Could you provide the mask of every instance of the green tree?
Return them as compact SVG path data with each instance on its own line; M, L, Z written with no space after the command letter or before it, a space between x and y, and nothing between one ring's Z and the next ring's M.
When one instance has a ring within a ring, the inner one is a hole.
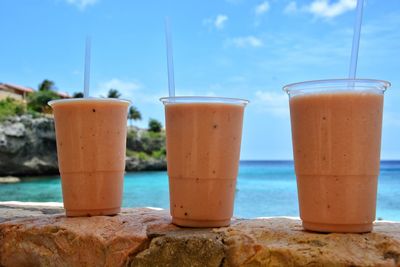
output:
M19 115L21 115L25 113L25 109L24 104L21 103L21 102L9 97L5 98L7 99L0 100L0 121L10 116Z
M130 122L131 127L132 125L132 121L141 120L142 118L140 111L134 106L131 106L129 109L128 114L128 118Z
M44 81L43 79L43 82L39 84L38 89L40 91L54 91L55 87L55 83L53 81L45 79Z
M149 121L148 127L150 132L157 132L155 133L161 132L162 128L162 123L155 119L152 119L152 117Z
M85 95L81 92L77 92L73 93L72 97L75 98L83 98L84 96Z
M28 110L32 111L41 112L45 112L50 110L50 107L48 106L48 102L52 100L59 99L60 99L60 95L59 97L54 91L48 90L44 90L40 91L41 90L30 93L28 96L28 102L27 107L28 105Z
M110 98L118 98L122 95L121 94L117 89L110 89L108 92L108 93L107 97Z

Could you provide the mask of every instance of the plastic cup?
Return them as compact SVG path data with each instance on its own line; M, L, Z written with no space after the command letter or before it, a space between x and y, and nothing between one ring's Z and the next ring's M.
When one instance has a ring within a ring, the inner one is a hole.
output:
M55 122L58 160L61 177L64 206L67 216L80 216L113 215L118 213L121 207L125 164L127 121L127 116L129 101L114 99L88 98L49 101L49 105L53 108Z
M211 97L167 97L159 99L165 104L166 127L167 156L170 196L170 209L173 224L188 227L219 227L229 225L232 217L240 151L243 115L248 100Z
M338 79L330 80L311 81L287 85L283 88L289 95L294 158L297 181L300 213L304 229L322 232L368 232L372 230L376 207L377 179L379 174L383 100L384 91L390 86L389 82L377 80L363 79Z

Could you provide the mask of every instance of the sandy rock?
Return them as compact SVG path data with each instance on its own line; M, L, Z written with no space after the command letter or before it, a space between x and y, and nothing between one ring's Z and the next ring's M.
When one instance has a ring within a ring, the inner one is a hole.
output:
M400 266L400 223L388 223L380 222L376 224L373 232L366 234L322 234L307 232L302 229L300 221L286 218L271 218L269 219L247 220L236 223L232 228L216 230L224 234L224 243L226 244L227 266Z
M21 181L21 179L17 177L11 176L7 176L5 177L0 177L0 184L9 183L17 183Z
M400 223L380 222L376 223L374 231L368 234L317 234L303 231L299 220L286 218L275 218L234 221L230 227L215 229L200 229L180 228L171 224L169 215L167 211L142 208L124 209L120 215L77 218L66 218L59 207L38 207L15 205L0 203L0 241L0 266L147 266L320 266L400 266Z
M6 202L0 202L0 223L7 221L10 221L21 218L26 218L41 217L56 214L64 214L63 204L56 202L27 202L9 201Z
M162 212L148 209L136 209L121 213L117 216L108 217L104 216L75 218L67 218L63 215L54 215L10 221L0 224L0 266L125 266L129 258L147 247L149 240L146 234L146 227L156 221L160 226L169 222L167 215Z
M225 257L224 252L224 246L221 234L213 233L211 229L182 229L178 228L161 235L156 234L152 231L148 232L148 236L152 238L150 245L147 249L139 253L130 259L129 260L131 267L162 266L168 266L172 267L177 266L190 266L194 267L213 266L221 266Z

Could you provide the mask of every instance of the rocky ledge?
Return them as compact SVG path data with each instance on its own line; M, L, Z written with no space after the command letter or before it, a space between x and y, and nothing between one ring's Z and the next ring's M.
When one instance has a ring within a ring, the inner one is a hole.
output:
M214 266L400 266L400 223L376 222L373 233L365 234L317 234L303 231L299 220L287 218L275 218L244 220L235 220L230 227L215 229L200 229L180 228L172 225L167 211L147 208L124 209L120 215L109 217L66 218L61 207L32 206L0 203L0 266Z

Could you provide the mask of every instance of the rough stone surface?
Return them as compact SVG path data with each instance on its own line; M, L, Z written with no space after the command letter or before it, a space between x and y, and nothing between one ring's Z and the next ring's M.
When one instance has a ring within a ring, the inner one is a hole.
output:
M171 229L167 232L162 233L158 233L153 230L148 231L148 237L152 239L149 247L128 260L129 266L134 267L159 266L191 266L195 267L212 266L222 266L225 256L222 235L215 233L209 229L188 229L180 228L178 229Z
M35 118L30 115L24 115L11 117L0 123L0 176L28 176L48 174L58 174L58 167L54 121L52 117L41 117ZM166 162L165 158L159 159L151 158L150 156L145 159L141 159L132 157L127 157L126 162L126 171L159 170L166 170ZM143 150L151 154L152 149L164 146L164 138L143 138L136 140L138 152ZM141 134L138 136L144 136L147 131L143 129L135 128Z
M300 221L286 218L273 218L269 219L247 220L236 223L233 227L217 230L225 235L224 242L226 246L227 266L400 266L400 223L389 223L379 222L375 224L373 233L364 234L320 234L303 231Z
M22 208L17 211L19 219L11 220L9 214L5 216L9 220L0 224L0 266L125 266L129 258L147 247L149 242L146 232L147 228L156 223L160 230L164 225L169 227L169 219L166 213L147 209L139 209L123 211L120 215L108 217L104 216L80 218L67 218L62 214L48 215L44 214L40 216L32 215L32 207L27 207L28 211L25 218L21 218Z
M119 215L110 217L104 216L80 218L65 218L60 207L40 207L15 205L0 203L0 247L0 266L219 266L400 266L400 223L380 222L376 223L373 232L368 234L319 234L302 231L300 220L285 218L274 218L247 220L235 220L230 227L215 229L200 229L180 228L170 224L170 218L167 211L143 208L125 209Z

